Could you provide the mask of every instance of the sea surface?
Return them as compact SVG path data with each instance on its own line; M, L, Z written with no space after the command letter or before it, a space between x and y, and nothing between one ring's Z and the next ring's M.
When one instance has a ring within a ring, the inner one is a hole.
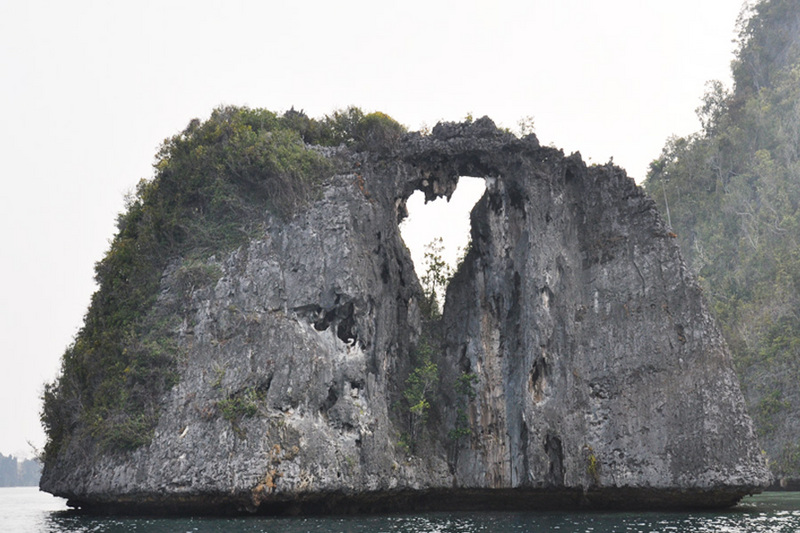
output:
M219 532L232 533L300 533L315 532L338 533L456 533L484 532L493 533L529 532L590 533L626 532L637 533L709 532L734 533L768 532L773 533L800 533L800 492L768 493L746 498L738 507L718 512L637 512L633 513L605 512L568 512L438 513L386 515L358 517L271 518L258 517L224 518L119 518L85 516L69 511L64 501L40 492L34 487L0 488L0 532L21 533L167 533Z

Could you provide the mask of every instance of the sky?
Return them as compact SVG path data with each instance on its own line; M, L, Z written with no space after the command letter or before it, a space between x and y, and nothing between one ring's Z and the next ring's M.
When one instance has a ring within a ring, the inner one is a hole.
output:
M516 129L520 119L532 116L539 142L581 154L590 163L614 162L639 181L670 135L685 135L700 129L695 114L708 79L728 83L740 0L649 0L401 1L175 1L1 0L0 5L0 185L0 276L3 286L0 304L0 453L28 456L45 442L38 418L43 384L57 377L61 355L81 326L94 285L93 266L106 252L126 196L140 179L152 177L153 158L162 140L181 131L193 117L205 118L219 105L243 105L281 111L294 107L316 118L349 105L387 113L414 131L440 122L487 115L501 126ZM410 240L429 242L431 228L451 230L465 238L467 230L452 218L431 222L411 211L424 222L403 233ZM459 220L465 220L469 197L464 203Z

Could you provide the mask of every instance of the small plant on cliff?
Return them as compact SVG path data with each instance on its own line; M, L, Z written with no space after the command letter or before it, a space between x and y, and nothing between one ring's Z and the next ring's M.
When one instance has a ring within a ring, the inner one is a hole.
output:
M244 418L251 418L258 414L259 407L263 402L265 398L264 391L256 387L250 386L228 394L225 398L216 402L216 407L223 418L231 423L234 432L238 437L242 439L246 438L246 433L240 424Z
M477 394L474 387L478 380L478 376L474 373L468 373L464 372L456 381L455 388L456 393L470 400L474 399Z
M223 418L229 421L234 422L246 417L249 418L255 416L258 411L259 402L261 399L257 390L252 387L248 387L217 402L217 406Z
M472 431L467 411L468 403L475 398L477 394L474 387L478 380L478 376L473 373L463 373L456 381L454 388L457 398L456 419L454 428L448 434L448 438L454 441L454 445L462 438L471 435Z
M592 447L587 445L585 449L586 455L586 471L595 485L598 485L600 481L600 464L596 455Z
M438 367L431 359L432 349L427 340L422 338L416 352L417 364L405 381L406 387L403 393L407 406L407 411L409 419L409 428L408 441L411 452L415 451L417 441L427 421L433 395L438 385L439 375Z
M448 433L448 438L453 441L459 441L461 438L470 436L472 433L468 415L466 411L463 407L458 407L456 413L456 419L455 426Z
M519 137L522 138L535 132L535 124L534 117L529 115L519 119L518 123L518 127Z

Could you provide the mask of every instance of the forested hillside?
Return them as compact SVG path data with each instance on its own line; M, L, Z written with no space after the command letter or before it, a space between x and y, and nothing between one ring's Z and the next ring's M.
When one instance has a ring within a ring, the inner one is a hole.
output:
M732 67L734 86L729 92L718 82L711 83L698 111L704 129L686 138L671 138L651 166L644 186L657 202L680 241L685 256L700 279L706 295L733 352L737 371L764 450L768 453L771 470L779 476L800 477L800 241L800 26L800 0L762 0L743 13L739 25L738 49Z

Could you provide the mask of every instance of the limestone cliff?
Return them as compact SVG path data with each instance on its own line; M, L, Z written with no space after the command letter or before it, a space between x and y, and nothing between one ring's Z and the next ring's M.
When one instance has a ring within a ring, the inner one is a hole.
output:
M103 450L86 437L70 439L45 465L41 487L88 509L166 511L326 512L448 508L542 508L560 506L672 507L730 505L769 481L723 340L705 308L701 294L650 199L620 169L610 165L586 167L579 156L540 146L533 135L519 140L485 118L469 124L439 124L430 135L407 134L388 149L356 151L343 147L319 152L340 162L317 200L287 220L272 218L256 238L229 255L209 257L204 264L220 275L187 288L180 278L182 260L176 257L162 275L154 311L181 318L173 334L182 351L177 383L160 399L158 424L151 442L127 453ZM414 446L400 445L410 428L402 403L422 334L422 291L398 229L408 196L420 189L430 198L451 195L460 175L485 176L488 190L472 212L472 247L449 287L431 356L440 371L427 422L416 432ZM469 375L469 390L459 387Z

